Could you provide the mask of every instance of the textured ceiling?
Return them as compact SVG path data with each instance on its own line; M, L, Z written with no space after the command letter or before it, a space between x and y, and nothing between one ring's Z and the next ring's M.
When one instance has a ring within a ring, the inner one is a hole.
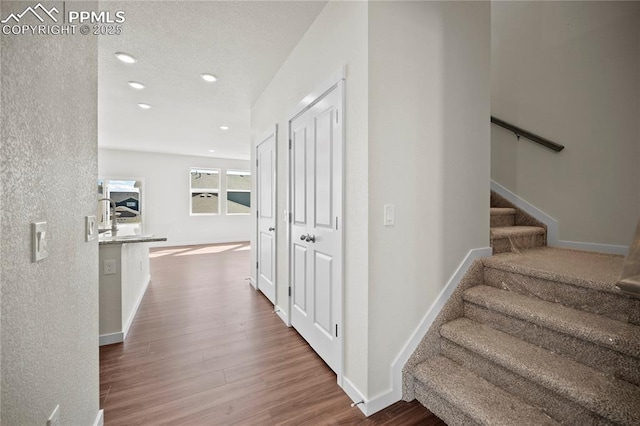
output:
M131 2L101 2L101 8L113 11L123 10L127 20L122 24L123 34L99 37L99 147L106 148L245 159L250 157L250 108L323 7L326 1L187 1ZM137 58L136 64L125 64L116 59L114 52L126 52ZM199 76L203 73L212 73L218 77L218 82L206 83ZM146 89L136 90L127 85L130 80L145 83ZM153 108L143 111L137 103L149 103ZM228 125L231 130L220 130L221 125Z

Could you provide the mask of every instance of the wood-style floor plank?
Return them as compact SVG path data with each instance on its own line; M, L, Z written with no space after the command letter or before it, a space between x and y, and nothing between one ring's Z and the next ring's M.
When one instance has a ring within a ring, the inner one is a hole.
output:
M247 243L224 244L152 249L150 254L152 280L132 325L126 343L100 347L100 399L106 425L297 425L414 425L443 426L443 422L415 401L411 403L399 402L367 419L358 409L350 407L350 400L337 385L335 375L295 331L286 327L272 311L273 307L266 298L252 289L247 280L250 268L249 247Z

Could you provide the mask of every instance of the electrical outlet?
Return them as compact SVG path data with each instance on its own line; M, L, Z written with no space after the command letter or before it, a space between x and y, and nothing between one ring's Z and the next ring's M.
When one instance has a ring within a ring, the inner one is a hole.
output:
M85 226L86 242L91 241L96 239L98 233L97 228L96 220L96 216L86 216L85 221Z
M116 274L117 270L116 269L116 261L115 259L111 259L109 260L105 260L104 263L104 275L111 275Z
M32 262L37 262L44 259L48 256L47 245L47 222L39 222L35 223L32 223Z
M60 412L59 405L56 405L55 409L54 410L50 416L47 421L47 426L60 426Z

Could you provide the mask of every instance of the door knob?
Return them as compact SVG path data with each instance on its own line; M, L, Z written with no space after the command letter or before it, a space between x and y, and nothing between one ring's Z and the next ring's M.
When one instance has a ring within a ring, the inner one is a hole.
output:
M307 242L311 242L315 243L316 237L315 239L315 235L313 235L307 234L306 239Z
M305 241L307 239L307 235L304 235L304 234L300 236L300 240Z
M269 227L268 230L270 231L274 231L275 229L275 227Z

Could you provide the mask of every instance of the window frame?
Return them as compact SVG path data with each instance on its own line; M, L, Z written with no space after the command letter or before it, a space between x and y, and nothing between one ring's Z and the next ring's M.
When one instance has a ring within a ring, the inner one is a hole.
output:
M228 192L238 192L249 193L251 203L251 195L252 191L251 187L248 189L229 189L229 175L248 175L250 180L252 174L250 170L229 169L225 171L225 214L232 216L244 216L251 215L251 205L249 205L249 211L245 213L229 213L229 205Z
M189 216L221 216L221 195L222 191L221 186L221 177L222 173L219 168L203 167L191 167L189 174ZM197 193L209 193L214 194L218 197L217 210L218 211L210 213L193 213L193 196ZM192 176L195 173L212 173L218 175L218 188L208 187L196 187L192 186Z

